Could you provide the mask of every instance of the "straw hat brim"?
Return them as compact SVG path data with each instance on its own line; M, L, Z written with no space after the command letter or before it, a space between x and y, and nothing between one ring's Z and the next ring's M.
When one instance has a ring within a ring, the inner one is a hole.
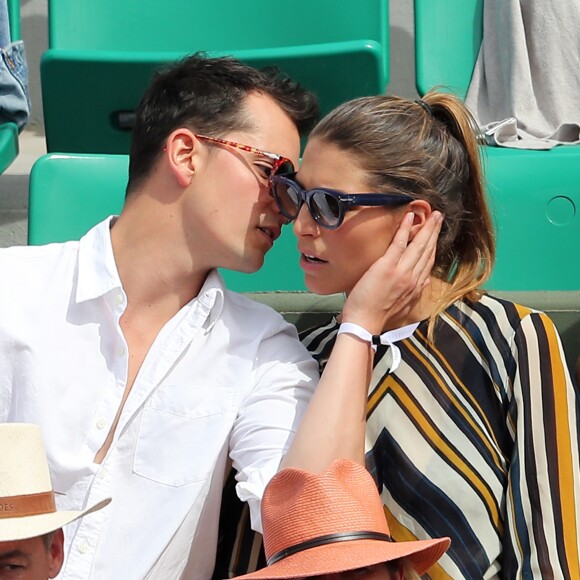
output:
M338 573L387 562L401 558L406 558L412 564L419 575L425 572L440 558L450 545L450 538L404 542L388 542L368 539L345 542L336 542L308 549L289 556L259 571L238 577L245 579L277 580Z
M30 538L43 535L54 531L79 518L101 509L111 502L111 498L107 498L99 502L93 506L83 511L58 511L50 513L29 516L0 519L0 542L24 540Z

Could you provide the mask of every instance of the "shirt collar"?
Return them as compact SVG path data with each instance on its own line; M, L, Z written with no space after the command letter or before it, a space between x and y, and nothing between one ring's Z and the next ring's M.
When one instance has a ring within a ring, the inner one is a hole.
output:
M111 241L110 228L115 217L111 216L94 227L79 241L77 289L76 288L76 299L79 303L100 297L113 290L120 290L122 286L116 266Z
M122 284L116 266L111 239L110 228L116 217L111 216L91 229L79 242L78 265L78 277L76 293L76 301L80 303L101 297L113 290L122 290ZM222 276L215 270L211 270L208 275L197 297L185 307L190 309L193 304L197 303L196 318L201 317L205 318L204 327L208 332L220 317L224 307L225 297L225 286Z
M204 324L205 331L210 331L221 315L225 304L225 286L222 276L215 270L209 271L209 273L202 287L198 296L192 302L198 301L202 312L207 316Z

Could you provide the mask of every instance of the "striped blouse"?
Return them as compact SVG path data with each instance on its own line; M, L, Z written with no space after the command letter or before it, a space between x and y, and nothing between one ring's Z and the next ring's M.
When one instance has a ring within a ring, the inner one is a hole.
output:
M452 538L451 548L429 572L430 579L531 578L580 579L580 525L579 394L569 375L559 338L551 320L543 313L486 295L476 303L460 301L448 308L437 320L432 344L427 339L427 321L422 322L411 337L398 343L403 358L396 372L390 373L390 349L378 346L367 407L367 466L378 484L392 536L398 541L448 536ZM309 331L301 338L323 368L335 341L338 323L334 320L328 325ZM239 529L237 534L249 544L249 537ZM237 575L248 569L236 568Z

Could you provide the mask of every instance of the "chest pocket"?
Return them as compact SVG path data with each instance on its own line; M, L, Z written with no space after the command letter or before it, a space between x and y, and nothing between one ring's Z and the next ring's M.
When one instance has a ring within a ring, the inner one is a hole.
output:
M179 396L163 397L155 397L146 404L142 413L137 440L133 470L137 475L162 484L177 487L205 480L213 471L217 459L223 447L227 445L235 417L233 409L233 396L230 389L220 388L215 391L207 394L203 401L191 406Z

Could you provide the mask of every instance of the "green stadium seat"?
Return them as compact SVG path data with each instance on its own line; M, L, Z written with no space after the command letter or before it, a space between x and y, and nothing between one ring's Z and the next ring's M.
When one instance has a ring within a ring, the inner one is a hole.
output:
M28 227L28 244L35 245L79 239L94 225L109 215L119 213L123 204L128 173L128 155L70 154L47 154L40 158L34 165L31 171L29 186ZM264 267L258 273L246 274L230 271L222 272L229 288L241 292L300 291L305 290L302 272L299 266L295 240L291 228L287 226L271 251L267 254Z
M537 291L548 290L567 291L580 290L580 270L574 264L580 244L580 146L561 146L547 151L520 150L492 147L482 147L485 166L487 187L497 230L498 249L496 266L487 287L492 289L511 291ZM483 36L483 0L415 0L416 85L420 96L435 86L464 98L467 92Z
M48 152L109 153L128 153L130 116L156 68L181 56L201 50L215 56L232 55L256 67L274 65L318 94L323 113L349 98L384 92L388 79L388 0L359 0L355 2L336 2L331 0L299 1L278 9L264 0L255 0L251 3L214 1L206 2L167 0L162 4L140 0L49 0L49 49L41 59L41 77Z
M0 124L0 174L2 174L11 164L17 156L19 152L19 147L18 128L16 124L8 122ZM11 40L20 40L20 0L8 0L8 6Z

